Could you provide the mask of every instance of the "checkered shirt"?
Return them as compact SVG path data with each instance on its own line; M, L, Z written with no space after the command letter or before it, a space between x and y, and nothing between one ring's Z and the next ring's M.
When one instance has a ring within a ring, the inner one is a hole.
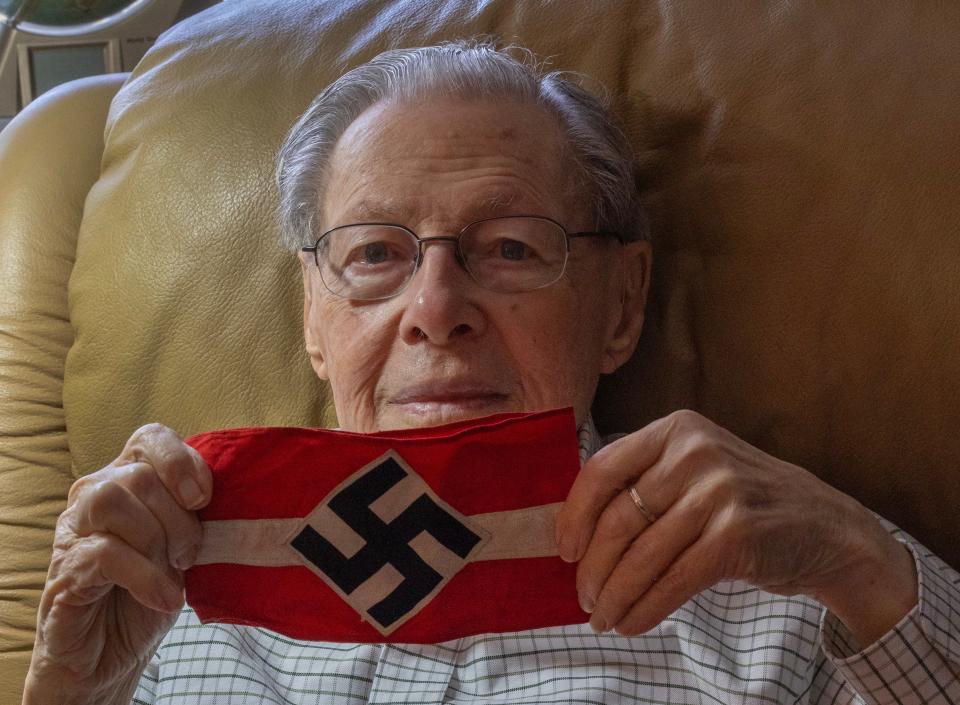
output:
M724 581L694 597L653 630L637 637L594 633L586 623L514 633L478 635L436 645L319 643L294 640L265 629L223 624L201 625L193 611L185 607L144 672L133 700L136 704L203 703L212 705L406 703L555 703L592 705L611 703L727 705L743 703L862 705L960 704L960 575L900 530L884 521L884 525L913 552L919 577L919 604L882 638L865 649L835 616L806 596L779 597L738 581ZM589 457L601 443L591 421L580 429L581 457Z

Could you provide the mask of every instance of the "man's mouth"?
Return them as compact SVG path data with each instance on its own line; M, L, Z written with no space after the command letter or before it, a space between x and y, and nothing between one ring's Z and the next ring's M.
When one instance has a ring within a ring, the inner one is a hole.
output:
M438 422L444 422L466 417L480 415L487 411L491 413L502 409L509 395L485 384L465 381L431 382L406 387L388 399L388 405L399 408L403 413L425 417L437 417Z

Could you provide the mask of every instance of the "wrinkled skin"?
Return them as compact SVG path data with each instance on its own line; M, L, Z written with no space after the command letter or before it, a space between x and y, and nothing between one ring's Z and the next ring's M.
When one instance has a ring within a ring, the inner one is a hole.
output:
M869 510L803 469L769 456L698 414L684 410L658 420L602 449L588 461L575 483L557 520L557 538L562 558L579 562L577 585L582 606L591 613L591 624L598 632L613 628L627 636L649 631L694 595L725 579L738 579L781 595L807 594L829 608L848 625L864 648L888 631L917 603L917 578L912 555L883 528ZM632 485L656 519L651 525L638 510L626 489Z
M182 570L194 562L203 533L194 511L208 503L213 482L209 469L196 451L185 444L174 432L156 423L135 430L117 459L104 468L77 481L70 490L67 508L58 520L50 569L39 609L37 638L23 702L54 703L128 703L141 672L184 603Z
M574 406L579 420L587 416L600 373L615 370L634 350L642 322L650 265L650 248L646 242L623 247L611 239L574 240L565 275L555 285L518 295L483 290L456 262L450 243L427 245L421 268L404 292L387 301L357 302L335 297L324 288L311 255L303 255L305 295L305 338L314 368L331 383L340 426L357 431L432 425L499 412ZM339 141L330 168L320 230L363 221L385 221L405 225L423 237L455 234L472 221L496 215L544 215L563 223L569 232L593 229L584 194L573 184L571 167L556 157L562 152L559 130L547 113L525 104L439 101L426 104L378 104L359 117Z

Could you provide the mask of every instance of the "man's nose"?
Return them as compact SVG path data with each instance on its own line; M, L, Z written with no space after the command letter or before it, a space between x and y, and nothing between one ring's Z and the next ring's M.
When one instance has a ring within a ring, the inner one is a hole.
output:
M447 345L461 338L482 333L485 328L485 319L474 298L477 288L469 274L456 259L456 242L447 239L425 242L421 264L403 295L406 305L401 322L401 334L404 341L411 344L424 339L437 345Z

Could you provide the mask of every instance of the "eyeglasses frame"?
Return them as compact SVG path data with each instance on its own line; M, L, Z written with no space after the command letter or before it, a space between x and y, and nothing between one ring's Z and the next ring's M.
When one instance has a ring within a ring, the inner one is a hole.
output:
M300 251L313 253L316 266L322 272L318 256L318 248L323 239L338 230L361 226L383 226L397 228L408 233L417 241L417 256L413 270L405 283L399 290L386 296L365 299L347 296L334 292L321 276L321 281L331 294L349 300L372 301L386 300L401 294L414 278L423 261L425 244L432 242L451 242L455 244L455 258L458 264L471 278L475 283L487 290L498 291L484 286L468 268L461 247L461 242L464 232L479 224L492 221L519 218L527 218L550 222L564 232L566 247L563 264L557 277L549 282L525 291L533 291L550 286L558 281L564 275L571 248L571 241L578 238L597 237L614 237L622 246L625 242L621 234L611 231L580 231L571 233L560 223L552 218L540 215L519 214L506 216L495 216L474 221L466 225L455 235L422 237L408 227L396 223L386 222L359 222L337 226L326 231L317 238L313 246L303 246Z

